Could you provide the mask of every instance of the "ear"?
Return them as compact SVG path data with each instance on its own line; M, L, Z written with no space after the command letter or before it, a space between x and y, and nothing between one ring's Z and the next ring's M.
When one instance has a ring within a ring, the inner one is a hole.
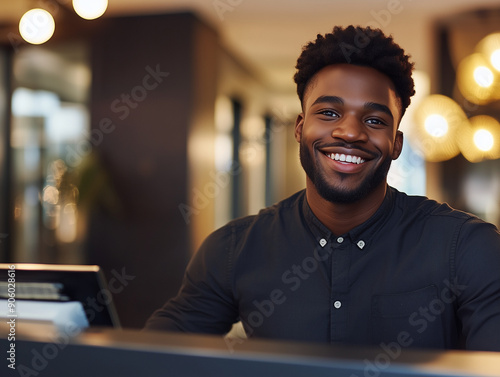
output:
M299 113L301 114L298 114L295 125L295 137L296 141L300 143L302 136L303 125L304 121L304 117L303 113Z
M403 133L402 131L398 130L396 132L394 146L392 154L392 159L395 160L399 157L402 151L404 138Z

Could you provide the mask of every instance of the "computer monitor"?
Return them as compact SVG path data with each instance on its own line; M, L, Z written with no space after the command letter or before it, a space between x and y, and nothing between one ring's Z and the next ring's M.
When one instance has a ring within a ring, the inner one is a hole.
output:
M32 264L0 264L0 295L1 309L0 316L16 316L17 320L53 322L55 326L61 321L71 320L77 327L99 326L119 328L120 324L113 301L112 293L108 288L102 269L95 265ZM8 308L13 309L9 313Z

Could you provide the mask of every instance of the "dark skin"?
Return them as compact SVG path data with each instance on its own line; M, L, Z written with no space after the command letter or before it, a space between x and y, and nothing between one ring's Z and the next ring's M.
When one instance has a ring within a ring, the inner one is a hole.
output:
M296 117L295 138L308 152L315 171L329 190L349 198L352 193L352 199L339 202L329 200L322 196L309 176L306 179L306 196L311 209L321 222L337 235L344 234L369 219L380 206L385 196L387 187L385 166L400 155L403 143L403 134L398 129L402 113L400 101L396 94L392 81L386 76L373 68L344 64L336 64L325 67L314 76L306 89L303 104L303 112ZM384 175L379 181L372 178L377 169Z

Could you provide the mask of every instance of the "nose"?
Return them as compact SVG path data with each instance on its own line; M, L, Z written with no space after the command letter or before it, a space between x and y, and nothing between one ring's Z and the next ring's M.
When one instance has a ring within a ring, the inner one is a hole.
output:
M347 114L334 124L331 135L333 138L340 139L350 143L367 141L368 137L366 130L366 126L362 120L358 118L354 115L347 115Z

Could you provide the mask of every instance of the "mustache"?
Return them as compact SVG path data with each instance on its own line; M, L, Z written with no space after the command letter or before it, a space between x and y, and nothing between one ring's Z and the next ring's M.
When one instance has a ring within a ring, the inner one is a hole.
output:
M354 143L348 143L341 141L337 142L320 144L322 143L313 143L313 148L316 149L322 149L336 147L355 150L359 150L370 155L374 158L378 157L379 154L365 148L364 147Z

